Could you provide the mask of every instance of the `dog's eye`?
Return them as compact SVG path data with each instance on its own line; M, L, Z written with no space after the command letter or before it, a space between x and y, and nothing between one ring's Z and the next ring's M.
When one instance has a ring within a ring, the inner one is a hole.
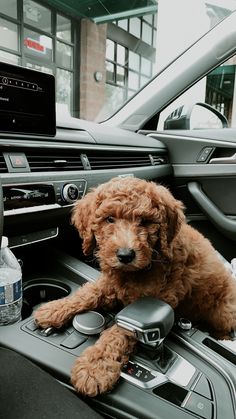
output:
M106 219L107 223L114 223L115 221L114 217L110 216L109 215Z
M143 218L141 219L139 225L144 227L149 225L153 223L153 221L151 219Z

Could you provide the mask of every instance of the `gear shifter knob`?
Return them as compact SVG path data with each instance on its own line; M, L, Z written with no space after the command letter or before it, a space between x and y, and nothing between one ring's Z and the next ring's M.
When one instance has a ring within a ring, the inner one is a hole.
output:
M170 331L174 323L174 311L170 305L158 299L149 297L143 297L127 306L116 315L115 319L118 326L135 332L137 339L141 342L152 347L156 347L159 346Z

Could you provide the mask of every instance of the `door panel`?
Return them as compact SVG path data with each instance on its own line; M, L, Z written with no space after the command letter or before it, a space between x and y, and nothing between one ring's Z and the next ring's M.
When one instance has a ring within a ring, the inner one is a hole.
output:
M206 214L209 219L216 227L220 231L227 237L231 239L236 240L236 220L234 220L224 214L215 203L214 199L212 199L203 191L200 180L193 182L188 182L187 186L190 193L204 213ZM217 192L217 189L214 190ZM217 198L218 200L218 195Z
M188 131L188 135L184 134L180 131L173 133L174 132L148 133L154 138L160 140L165 144L169 152L170 163L173 165L173 180L172 189L175 196L185 203L187 220L211 239L216 248L224 254L228 259L236 256L236 249L234 253L236 237L236 163L226 159L226 163L221 164L215 159L232 157L236 152L236 130L230 129L221 129L221 138L217 130L216 140L212 138L215 132L214 130L207 130L208 138L204 138L204 131ZM207 148L209 151L207 157L201 161L200 156ZM224 136L227 131L226 139L224 141Z

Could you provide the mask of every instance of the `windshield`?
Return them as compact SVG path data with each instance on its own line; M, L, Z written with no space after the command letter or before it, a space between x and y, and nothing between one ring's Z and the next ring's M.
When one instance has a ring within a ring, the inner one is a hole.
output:
M91 121L102 121L108 118L128 100L139 91L161 70L204 34L236 9L236 0L139 0L114 2L114 0L82 0L74 2L53 0L38 1L26 0L0 0L0 60L55 75L56 88L57 116L70 116Z

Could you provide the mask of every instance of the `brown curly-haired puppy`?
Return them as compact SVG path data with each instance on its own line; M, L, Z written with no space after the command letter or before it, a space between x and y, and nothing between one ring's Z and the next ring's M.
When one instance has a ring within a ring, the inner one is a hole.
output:
M60 327L77 313L99 307L112 308L118 303L126 305L143 296L157 297L168 303L182 315L194 321L203 321L211 332L223 337L236 327L236 282L227 270L208 240L185 222L182 203L176 200L165 187L134 178L115 178L91 191L75 205L72 220L83 240L83 251L87 255L96 250L102 273L96 283L88 282L73 295L63 299L47 303L39 308L35 314L36 321L43 327L51 326ZM119 378L121 369L134 349L136 340L133 334L114 325L102 333L95 345L88 347L77 360L72 371L72 382L76 389L83 394L93 396L111 389Z

